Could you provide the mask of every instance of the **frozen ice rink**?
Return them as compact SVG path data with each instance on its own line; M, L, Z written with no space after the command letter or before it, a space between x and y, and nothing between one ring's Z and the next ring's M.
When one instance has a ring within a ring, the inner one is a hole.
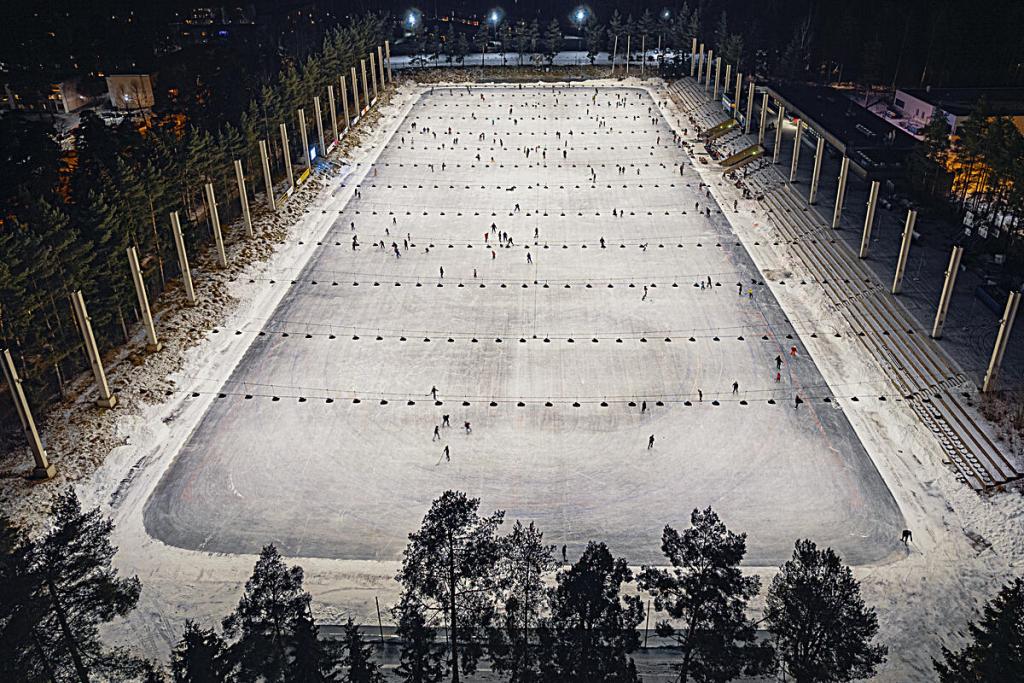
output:
M434 497L452 487L482 498L483 510L504 509L509 519L535 519L548 541L576 553L590 540L602 540L633 564L658 562L662 526L686 527L692 508L712 505L732 529L748 533L748 564L776 564L789 557L794 539L804 536L835 548L853 565L883 561L901 551L902 514L874 465L836 403L792 327L717 205L698 186L699 178L648 94L638 89L497 86L432 90L416 103L302 272L281 274L291 287L270 320L238 323L253 343L211 407L169 468L146 506L145 523L152 536L177 547L250 554L272 541L288 556L396 560ZM444 414L451 423L431 439ZM776 355L786 359L776 382ZM809 400L794 409L797 393Z

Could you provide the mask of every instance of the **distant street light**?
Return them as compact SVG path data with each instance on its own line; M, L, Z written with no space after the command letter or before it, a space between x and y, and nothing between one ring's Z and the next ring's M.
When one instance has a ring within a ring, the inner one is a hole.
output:
M588 8L584 6L580 6L573 11L572 18L573 22L579 27L583 26L589 18L590 12Z
M421 21L421 11L414 9L410 9L406 15L404 23L409 30L415 30Z

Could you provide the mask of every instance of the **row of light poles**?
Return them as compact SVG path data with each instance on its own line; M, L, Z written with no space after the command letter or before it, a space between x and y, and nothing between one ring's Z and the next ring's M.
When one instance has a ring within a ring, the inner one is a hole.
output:
M579 27L585 26L593 16L592 10L587 5L580 5L571 12L570 17L573 24ZM404 24L407 30L414 31L423 23L423 13L419 9L411 8L405 14ZM505 18L505 11L498 6L487 12L486 22L493 27L499 26ZM661 15L665 18L670 17L670 12L666 8Z

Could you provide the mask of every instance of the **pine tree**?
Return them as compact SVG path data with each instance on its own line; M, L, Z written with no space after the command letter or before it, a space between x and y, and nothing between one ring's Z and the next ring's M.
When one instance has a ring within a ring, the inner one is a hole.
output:
M456 60L459 64L464 63L465 58L468 54L470 48L468 39L465 32L460 31L458 34L455 47L455 52Z
M288 679L289 683L320 683L326 681L346 680L337 673L338 664L342 661L339 644L334 641L326 641L320 638L319 629L309 611L309 605L306 605L306 613L296 620L292 640L292 660L289 668Z
M954 651L942 647L943 662L933 660L933 665L941 683L965 683L981 681L988 683L1011 683L1019 681L1024 668L1024 579L1017 578L1001 588L997 596L986 604L980 622L968 624L971 640L962 650Z
M55 680L56 673L49 654L43 646L38 630L46 614L46 604L37 592L37 578L31 569L31 556L35 546L5 517L0 514L0 680L23 680L32 681Z
M512 682L536 680L539 671L535 644L531 642L531 633L538 628L545 601L544 577L555 569L554 547L543 543L543 535L531 522L527 527L517 520L511 532L501 539L500 561L495 568L499 583L499 600L503 608L502 624L493 630L491 636L490 658L496 671L508 674Z
M527 33L529 41L531 56L531 62L536 62L535 56L538 52L538 48L541 40L541 35L538 21L535 17L530 23L528 27Z
M489 41L486 21L480 23L473 39L474 45L479 53L481 54L481 66L484 66L486 50Z
M725 51L726 44L730 36L728 29L728 20L727 13L724 9L721 13L714 35L715 49L719 55Z
M443 616L448 634L448 665L452 683L458 683L462 675L472 675L482 654L482 642L494 615L493 593L494 585L493 568L499 557L500 545L495 533L503 520L503 512L498 511L486 517L479 516L479 499L470 498L460 491L446 491L433 502L418 531L409 535L409 542L404 552L402 567L396 578L403 585L403 598L421 605L429 617Z
M211 629L203 629L190 619L186 620L182 636L171 653L171 668L175 683L218 683L227 679L232 669L227 657L227 647L223 639Z
M744 577L738 566L745 554L745 534L734 534L727 529L710 507L702 511L694 510L691 516L691 527L681 534L669 526L664 527L661 550L672 565L672 570L644 567L637 584L653 596L656 609L665 612L679 627L666 620L657 624L657 634L676 640L683 652L679 681L721 681L733 679L742 674L753 676L766 672L772 659L771 648L758 646L755 641L755 626L746 616L747 604L759 591L760 581L757 576Z
M301 567L287 567L274 545L267 545L262 550L235 611L223 621L224 632L229 638L238 638L229 648L231 660L238 668L238 677L244 681L265 680L270 682L287 680L295 650L296 631L307 621L311 596L303 590L303 571Z
M591 16L585 28L585 39L588 53L587 56L593 66L595 62L597 55L603 48L605 31L604 26L600 24Z
M524 55L527 51L530 45L530 41L528 33L528 29L525 23L519 21L514 28L514 38L513 38L515 49L518 55L518 63L521 67L524 62Z
M726 38L723 49L721 47L721 55L724 63L730 64L734 66L734 70L738 73L741 68L743 60L744 41L742 35L738 34L731 34Z
M557 19L552 19L545 31L543 40L545 49L545 55L549 64L553 63L554 58L561 49L563 39L560 26Z
M924 139L915 146L907 161L907 173L912 186L925 196L935 196L939 178L945 174L946 162L949 151L949 128L944 115L937 109L932 118L922 131Z
M767 629L775 638L779 659L785 673L799 683L838 682L871 677L878 665L886 660L887 647L870 643L879 630L874 609L866 607L860 593L860 588L849 567L843 565L839 556L830 548L819 550L810 540L798 540L791 560L787 561L773 580L767 596L765 622Z
M35 545L31 554L31 570L37 581L38 596L46 603L47 615L37 634L45 641L44 649L51 655L51 663L59 678L76 678L84 683L93 675L115 678L138 671L138 661L117 651L105 650L99 636L98 626L124 616L136 607L142 586L137 577L122 579L111 563L117 549L109 542L114 523L102 516L98 508L83 512L73 489L56 496L51 509L52 527Z
M608 683L632 683L638 680L634 663L629 654L639 646L639 637L636 628L643 618L643 608L639 596L621 596L622 584L631 582L633 576L624 559L614 558L603 543L590 542L580 559L573 566L557 575L557 584L550 594L550 617L540 630L540 656L543 680L567 683L587 683L593 681L604 681Z
M436 643L436 631L430 624L423 608L415 599L405 594L393 611L397 624L397 635L402 639L402 649L399 663L396 672L404 683L437 683L443 678L442 648Z
M344 672L343 680L347 683L383 683L384 678L379 665L372 660L372 646L364 640L353 620L350 618L345 624L342 638L344 649L341 665Z

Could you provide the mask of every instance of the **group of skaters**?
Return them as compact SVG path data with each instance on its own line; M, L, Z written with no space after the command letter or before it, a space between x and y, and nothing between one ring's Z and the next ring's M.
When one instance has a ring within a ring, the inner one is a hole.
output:
M433 429L432 442L444 440L442 436L442 430L451 428L450 414L443 414L442 419L440 424L435 424ZM450 462L451 456L450 445L446 443L442 449L441 456L437 464L440 464L441 461ZM466 435L472 434L472 426L470 421L466 420L463 423L463 429ZM436 386L432 386L429 395L431 395L436 404L438 400L438 390Z

